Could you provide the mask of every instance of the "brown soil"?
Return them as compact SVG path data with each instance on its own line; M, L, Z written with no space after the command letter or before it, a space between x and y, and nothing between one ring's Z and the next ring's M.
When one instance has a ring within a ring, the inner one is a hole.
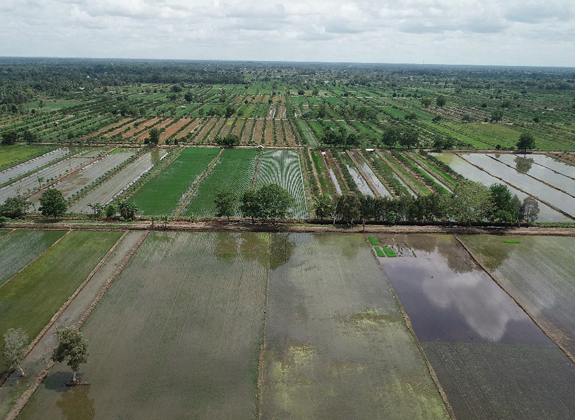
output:
M202 143L204 140L204 138L208 132L214 125L217 121L217 118L212 118L206 122L198 133L194 139L194 143Z
M176 135L176 139L179 139L186 136L202 123L204 121L201 119L196 119L185 129Z
M220 118L222 119L218 119L214 127L204 140L204 143L214 143L214 139L216 135L218 135L220 131L223 127L226 122L226 119Z
M130 120L129 118L125 118L113 124L104 127L86 136L86 138L92 138L98 136L102 133L111 129L114 128L118 127ZM105 136L109 136L111 134L109 134Z
M160 137L159 142L162 143L167 139L174 134L184 126L190 122L190 119L180 119L180 120L169 126L164 132L160 134Z
M219 135L223 137L227 136L230 132L232 128L232 125L234 120L235 119L231 118L227 120L223 126L220 131Z
M266 126L264 136L264 144L267 146L273 146L274 144L273 132L274 130L273 120L269 120L266 122Z
M154 118L152 119L147 121L142 124L138 125L138 127L134 127L129 131L128 132L123 134L123 138L130 138L134 136L137 133L155 124L159 121L159 118Z
M297 146L297 142L294 134L288 121L286 120L282 120L281 122L284 128L285 132L286 141L289 146Z
M251 136L252 127L255 121L254 119L246 119L245 122L245 128L242 135L240 143L245 145L249 143Z
M263 130L263 125L264 119L257 119L255 125L252 141L258 144L262 142ZM273 144L273 139L272 142Z
M275 129L276 137L276 145L278 146L282 146L287 145L285 141L284 135L282 129L281 121L277 120L274 120L273 123ZM268 122L268 125L272 123Z

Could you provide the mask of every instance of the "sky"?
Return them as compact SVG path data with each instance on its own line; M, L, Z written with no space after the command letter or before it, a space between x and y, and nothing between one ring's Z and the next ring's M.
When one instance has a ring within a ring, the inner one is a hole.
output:
M283 2L270 0L213 1L197 0L0 0L0 56L127 58L207 60L300 61L535 66L575 67L575 2L562 0L319 0Z

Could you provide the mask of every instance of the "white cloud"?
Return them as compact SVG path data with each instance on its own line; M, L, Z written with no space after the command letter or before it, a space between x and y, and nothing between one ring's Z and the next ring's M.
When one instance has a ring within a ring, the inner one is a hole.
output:
M575 8L568 1L472 0L408 0L400 2L388 0L321 0L285 2L225 0L219 1L189 0L1 0L0 5L0 25L5 29L0 44L0 55L29 56L53 56L132 57L198 59L348 61L371 62L420 62L454 64L552 65L575 66L574 34L575 30Z

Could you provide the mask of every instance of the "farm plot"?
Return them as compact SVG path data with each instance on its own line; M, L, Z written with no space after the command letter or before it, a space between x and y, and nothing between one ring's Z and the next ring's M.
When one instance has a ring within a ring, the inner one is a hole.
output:
M65 388L62 378L70 369L57 364L19 418L51 420L60 419L70 410L76 420L124 418L156 419L161 417L207 419L256 419L257 372L261 330L263 322L268 266L269 234L187 233L164 233L154 232L146 240L84 327L84 334L90 342L90 362L81 368L80 376L91 382L90 387Z
M272 120L267 120L265 125L264 138L264 144L267 146L272 146L275 144L274 137L274 121Z
M34 231L18 230L11 233L2 240L0 248L0 286L10 279L16 273L40 255L50 247L65 234L65 231Z
M88 194L72 204L69 208L69 212L86 213L93 212L89 205L99 203L103 205L110 203L114 198L124 191L144 174L149 171L152 167L166 156L168 152L164 149L156 149L148 151L120 171L98 186L91 190Z
M185 148L182 153L161 172L147 183L139 190L134 195L129 201L138 207L140 214L147 215L171 215L198 180L203 171L207 168L210 162L216 157L220 150L216 148Z
M279 147L280 146L286 145L282 128L282 125L280 120L274 120L273 123L273 128L275 132L276 139L276 143ZM270 124L267 125L271 125L271 122Z
M214 202L217 192L223 189L229 190L240 196L246 191L252 187L253 180L258 158L260 152L253 149L226 149L221 155L215 165L199 186L198 189L185 209L183 215L187 216L206 217L214 217L216 213L216 208ZM235 215L239 216L239 210L236 210Z
M413 337L409 332L387 281L381 281L382 273L361 235L343 235L273 234L272 239L269 296L265 333L266 341L263 362L263 385L261 411L263 419L290 418L336 419L444 419L448 417L436 387L431 378Z
M252 138L250 140L251 143L260 144L264 142L263 135L264 123L264 119L256 119L255 121L255 125Z
M324 194L328 194L330 197L335 198L337 192L335 187L330 176L330 173L323 159L321 154L322 152L318 150L310 150L311 156L318 176L322 191Z
M135 136L139 133L143 132L150 127L156 124L160 121L160 118L153 118L151 119L146 121L136 126L135 125L128 131L122 134L122 137L125 139L131 138Z
M474 261L464 248L450 235L396 235L382 238L380 242L401 249L397 258L378 258L412 323L413 328L427 355L454 410L456 418L492 419L497 418L571 418L575 413L575 404L570 391L575 384L575 367L566 356L539 328L505 291L500 288Z
M203 125L201 129L197 134L194 140L194 143L204 143L206 135L207 135L217 122L219 120L216 118L212 118L208 120L207 120L205 124Z
M514 296L547 333L573 356L575 356L575 309L573 305L575 298L575 259L567 257L575 252L575 238L559 237L504 237L508 239L517 240L519 243L504 243L502 237L490 236L480 238L468 235L459 237L488 270L494 275L505 290Z
M554 189L522 173L508 167L502 163L494 160L483 154L467 154L462 156L466 160L480 167L488 173L504 180L512 186L520 188L526 192L560 209L571 217L575 218L575 198Z
M36 337L51 318L80 285L113 245L121 236L123 232L89 232L76 231L68 233L56 246L51 248L35 261L17 274L0 288L0 337L9 328L23 328L29 336L30 341ZM3 356L0 356L0 375L9 367L4 364Z
M224 126L226 122L226 119L222 118L220 118L214 126L212 130L206 136L202 142L211 144L214 143L214 139L217 134L221 131Z
M556 172L543 166L536 164L531 157L527 158L522 156L506 154L499 155L487 155L515 169L519 172L526 174L550 184L572 195L575 194L575 178L570 178Z
M575 179L575 166L562 162L553 158L549 156L536 154L528 156L535 163L544 167L548 168L561 174Z
M441 153L439 154L434 154L435 157L451 167L452 169L466 178L475 182L479 182L487 186L503 182L470 164L463 159L456 155L451 153ZM540 211L536 222L555 222L560 223L573 221L573 219L567 217L543 203L538 201ZM513 195L517 195L520 200L524 200L528 195L508 185L509 190Z
M300 119L295 119L295 123L300 132L303 139L308 145L313 147L315 146L319 146L319 144L308 126L305 121Z
M349 157L345 152L336 152L334 153L341 153L342 158L353 180L362 194L368 195L373 197L375 195L368 184L360 173L357 169L354 164Z
M255 120L251 119L246 119L245 122L245 127L242 134L240 143L243 145L249 144L251 140L251 136Z
M203 120L198 118L191 122L189 126L184 129L180 132L176 134L175 139L180 139L184 137L190 137L199 125L202 124Z
M104 176L109 172L136 154L139 149L124 149L117 153L112 153L83 168L78 172L55 184L54 188L60 190L65 198L69 198L81 190L93 184L98 179ZM40 195L36 195L31 200L35 203L39 202Z
M0 172L0 184L3 184L12 180L20 177L30 172L38 169L49 164L54 161L62 158L74 152L74 149L64 148L59 148L15 166ZM3 149L1 153L4 153Z
M387 189L382 183L377 176L370 167L361 156L354 155L356 160L359 164L363 171L367 176L372 184L375 188L379 195L383 197L391 197L391 195Z
M165 131L160 134L159 143L163 143L173 135L178 132L181 128L190 122L191 120L186 118L182 118L182 119L174 121L174 123L165 129Z
M281 120L281 124L285 132L285 142L286 140L288 146L297 146L298 142L296 139L295 135L290 124L288 120Z
M309 215L307 208L303 180L298 152L293 150L265 150L262 155L256 179L256 190L267 184L277 184L288 191L294 199L296 204L294 208L293 217L297 219L307 219Z
M66 174L90 162L94 158L77 154L45 168L33 174L19 180L7 186L0 189L0 203L3 203L6 199L20 194L27 196L42 185L55 181Z

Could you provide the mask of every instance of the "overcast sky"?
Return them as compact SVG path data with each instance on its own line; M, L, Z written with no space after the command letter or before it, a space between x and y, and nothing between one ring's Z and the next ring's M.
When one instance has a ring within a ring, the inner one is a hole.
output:
M258 0L207 1L203 0L0 0L0 56L85 57L115 58L196 59L280 61L307 61L450 64L561 66L575 67L575 2L562 0L321 0L281 2Z

